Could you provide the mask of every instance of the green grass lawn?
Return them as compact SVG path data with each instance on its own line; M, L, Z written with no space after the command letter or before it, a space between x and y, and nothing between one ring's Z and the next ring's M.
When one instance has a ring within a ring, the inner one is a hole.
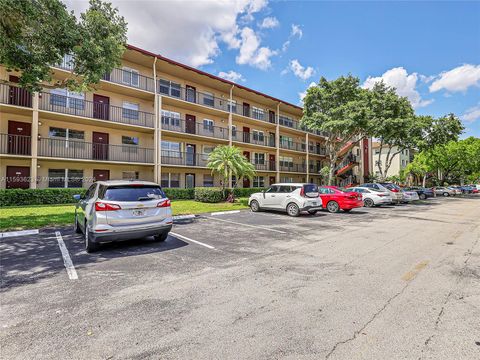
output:
M59 225L73 225L75 205L43 205L31 206L5 207L0 209L0 231L31 229L42 228L40 227ZM174 215L197 214L208 212L234 210L247 208L246 199L237 199L236 203L202 203L191 200L180 200L172 201L172 209Z

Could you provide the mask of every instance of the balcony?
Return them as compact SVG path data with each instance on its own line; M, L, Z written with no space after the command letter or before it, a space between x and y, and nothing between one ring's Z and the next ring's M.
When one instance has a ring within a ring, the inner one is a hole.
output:
M149 148L143 148L133 145L116 145L93 143L80 141L48 138L40 138L38 148L38 156L48 157L74 159L101 161L123 162L142 163L153 163L154 150Z
M158 80L158 93L161 95L167 96L171 98L177 99L196 104L227 112L229 112L228 99L223 97L217 97L212 94L199 92L200 91L193 90L193 88L188 88L177 86L165 85L162 80Z
M309 146L309 152L310 154L321 155L326 155L326 148L315 146Z
M252 107L248 106L235 104L231 106L231 110L233 114L244 116L252 119L261 121L273 124L276 124L276 121L274 113L270 113L267 109L260 109L260 111L252 109Z
M234 131L232 135L232 140L235 141L244 143L271 147L275 147L275 140L273 136L260 136L257 134L249 133L251 132Z
M123 124L134 125L153 128L155 115L151 113L123 108L106 104L89 101L82 99L44 92L41 92L39 100L39 109L42 110L71 115L114 122Z
M280 171L283 172L295 172L306 173L306 165L304 164L284 163L281 162L280 165Z
M297 151L306 152L306 144L304 143L300 143L288 141L280 141L280 148L290 150Z
M162 130L172 131L181 133L198 135L208 137L225 140L228 140L228 128L225 128L193 121L187 121L182 119L162 116Z
M14 135L6 134L0 134L0 154L17 155L22 155L26 156L31 155L31 137L29 136Z
M252 163L257 171L276 171L276 165L275 161L266 161L263 163L255 163L253 160Z
M320 172L321 168L321 167L315 164L310 164L309 167L309 173L314 174L318 174Z
M162 150L161 161L162 165L173 165L177 166L198 167L206 167L208 162L208 154L190 153L184 152L168 151Z
M336 176L339 176L343 174L359 163L359 157L350 153L343 159L341 163L336 166L335 171Z
M32 94L28 91L16 85L10 84L11 85L5 84L0 84L0 103L5 104L18 106L23 107L32 108Z

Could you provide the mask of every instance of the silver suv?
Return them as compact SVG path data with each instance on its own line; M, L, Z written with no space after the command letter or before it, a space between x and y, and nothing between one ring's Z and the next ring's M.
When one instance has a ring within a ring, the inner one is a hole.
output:
M78 200L75 211L75 232L84 234L86 252L95 251L99 243L141 238L153 235L156 241L165 241L172 226L172 213L169 200L165 195L160 186L156 183L141 181L99 181L91 185L84 196L74 195L74 199Z

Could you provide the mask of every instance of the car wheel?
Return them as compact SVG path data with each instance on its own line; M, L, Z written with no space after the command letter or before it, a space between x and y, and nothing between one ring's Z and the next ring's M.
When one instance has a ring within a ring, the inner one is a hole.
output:
M374 205L374 201L372 199L368 198L364 200L364 206L369 207L375 206Z
M252 200L250 204L250 208L252 212L258 212L260 211L260 207L258 201L254 200Z
M163 234L159 234L154 236L154 240L158 242L164 242L168 237L168 233L161 233Z
M311 215L315 215L317 212L317 210L308 210L308 213Z
M85 240L85 248L88 253L91 253L97 250L98 249L98 245L97 244L92 242L91 239L91 233L88 228L87 224L85 224L84 238Z
M343 211L348 213L349 212L353 209L344 209Z
M329 201L327 205L327 210L331 213L337 213L340 209L338 203L335 201Z
M420 194L419 197L421 200L425 200L426 199L426 195L424 194Z
M450 194L448 192L444 192L443 195L444 197L448 197Z
M300 212L298 205L294 203L289 203L286 208L287 214L290 216L295 217L299 216Z
M78 220L76 212L75 212L74 229L75 233L80 234L82 233L81 229L78 223Z

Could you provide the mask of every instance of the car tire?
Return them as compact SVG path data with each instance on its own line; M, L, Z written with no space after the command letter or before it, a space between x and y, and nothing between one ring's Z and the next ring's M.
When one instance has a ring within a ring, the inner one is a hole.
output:
M331 213L338 213L340 209L340 208L337 202L335 201L331 201L327 203L327 210Z
M168 233L161 233L163 234L159 234L154 236L154 240L157 242L164 242L168 237Z
M344 209L343 211L348 213L349 212L353 209Z
M300 210L297 204L293 203L289 203L286 208L286 211L288 215L294 217L298 217L300 214Z
M444 192L442 195L445 197L447 197L451 195L447 192Z
M259 212L260 210L260 206L258 202L259 201L253 200L250 203L250 208L252 212Z
M364 200L364 206L367 207L373 207L375 205L373 200L369 198L368 198Z
M308 210L308 214L313 215L315 215L317 212L317 210Z
M91 253L97 250L99 245L91 241L91 233L88 228L86 223L85 225L84 237L85 241L85 248L87 252L87 253Z
M82 232L80 227L78 223L77 213L75 212L74 228L74 232L78 234L81 234Z
M424 200L428 197L424 194L420 194L419 197L421 200Z

